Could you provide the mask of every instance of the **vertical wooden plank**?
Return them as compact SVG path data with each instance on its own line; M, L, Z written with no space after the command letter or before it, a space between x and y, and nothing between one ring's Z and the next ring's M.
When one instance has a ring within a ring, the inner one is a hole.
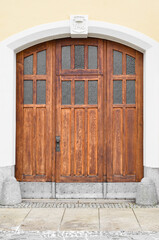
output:
M107 50L105 49L104 48L104 41L102 39L98 39L98 74L103 74L104 68L106 68L106 65L104 65L103 56L105 54L104 50Z
M103 69L103 122L104 120L103 129L103 169L103 178L104 183L106 181L107 169L107 141L108 137L107 132L107 58L107 41L104 41L103 54L103 64L105 67Z
M137 103L136 102L137 108L137 147L137 151L136 170L136 181L141 181L141 180L143 177L143 54L136 51L136 83L137 87L136 91L137 95L136 97Z
M71 127L70 125L71 129L71 146L70 153L71 157L70 162L71 160L70 164L71 174L72 178L75 174L75 170L76 160L74 156L75 152L75 110L72 106L71 111ZM73 76L71 79L71 105L74 106L75 102L75 79ZM72 62L72 59L71 60Z
M112 79L113 71L113 55L111 43L110 41L107 41L107 84L106 82L107 90L107 111L106 115L107 121L107 132L106 136L107 136L106 142L107 146L106 145L107 153L107 181L112 181L113 174L113 170L112 151L112 114L113 96L113 83Z
M56 136L60 136L60 138L62 138L61 131L61 77L58 77L57 75L56 80ZM58 182L60 178L61 170L61 150L60 152L56 152L55 158L56 174L56 181ZM62 141L60 140L60 148L62 148L62 143L61 143Z
M98 142L97 137L98 123L97 125L98 119L97 109L88 109L88 175L97 175L97 146Z
M55 166L55 143L53 146L53 140L55 140L55 122L51 122L54 117L55 113L55 102L53 105L53 94L55 90L54 88L53 90L53 82L55 82L55 43L53 42L49 42L45 45L47 46L46 57L46 68L47 72L46 85L46 113L45 136L45 149L46 153L45 158L46 159L45 163L46 175L46 181L51 181L51 178L54 182L55 175L54 173L52 178L52 173L53 163ZM53 57L54 54L54 59Z
M50 57L51 65L50 74L51 78L50 79L50 87L51 85L50 94L50 110L51 114L50 119L51 123L51 127L50 131L52 132L51 137L51 170L52 178L51 178L53 182L54 182L56 178L56 174L55 170L56 166L56 160L55 158L56 154L55 150L56 146L55 137L56 139L56 42L54 41L52 41L50 45L51 51Z
M24 111L24 129L23 146L24 146L23 153L23 174L26 175L33 175L33 160L34 162L33 155L33 116L34 112L33 108L25 108Z
M98 96L98 102L97 119L97 157L97 173L98 175L101 179L103 181L103 148L103 77L99 76L98 81L98 92L97 90Z
M88 172L87 170L88 168L88 110L89 109L85 108L85 127L84 125L85 133L85 139L84 141L85 145L84 149L85 153L84 162L84 176L87 176Z
M36 174L39 175L45 175L46 173L46 149L45 140L46 122L46 109L38 108L36 110Z
M86 69L87 71L88 67L88 45L85 44L84 51L84 69Z
M71 167L70 165L71 169L71 176L74 176L75 172L75 162L76 160L74 156L75 152L74 154L75 150L75 139L74 141L75 137L75 109L73 108L71 108L71 150L70 148L71 154L70 152L71 158Z
M61 175L64 176L70 176L71 172L71 110L69 109L62 109L61 112Z
M135 169L136 169L135 164L136 166L136 154L137 140L137 136L136 131L137 133L137 129L136 120L137 122L136 115L136 109L132 109L128 108L127 110L126 108L125 119L125 130L126 128L125 134L126 144L125 142L126 148L126 159L125 163L126 167L126 175L132 175L136 174Z
M113 140L112 138L113 146L113 175L122 175L123 171L122 169L123 161L123 110L119 108L113 110Z
M21 181L22 179L22 173L23 165L22 167L23 161L23 52L17 54L17 60L16 58L17 63L16 70L16 176L17 180Z
M84 171L84 154L85 156L84 149L84 145L85 137L84 135L85 131L84 126L85 128L85 116L84 109L75 109L75 143L75 152L74 157L75 167L74 174L78 176L83 175Z

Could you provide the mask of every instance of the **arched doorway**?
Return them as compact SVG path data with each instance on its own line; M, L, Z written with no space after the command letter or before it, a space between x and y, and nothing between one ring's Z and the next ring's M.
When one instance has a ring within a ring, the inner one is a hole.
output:
M27 49L17 54L17 117L16 160L16 176L19 181L39 182L43 181L64 182L135 182L140 181L143 175L143 101L143 65L142 54L135 50L120 44L109 41L89 38L87 39L67 39L50 41Z

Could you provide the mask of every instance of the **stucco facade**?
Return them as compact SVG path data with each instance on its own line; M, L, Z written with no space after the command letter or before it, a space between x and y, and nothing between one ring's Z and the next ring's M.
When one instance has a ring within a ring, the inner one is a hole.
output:
M144 116L143 120L144 134L143 151L144 155L143 159L145 175L153 179L159 192L159 132L158 128L159 116L159 110L156 105L159 101L158 89L159 91L159 83L158 79L159 73L159 62L158 58L159 54L159 35L156 28L159 24L159 18L158 14L159 4L158 0L148 1L128 1L124 0L120 1L115 0L111 1L80 1L75 4L71 1L64 2L60 1L57 2L53 1L20 1L16 0L12 1L1 1L0 18L0 27L1 31L0 38L0 71L2 84L0 90L1 117L0 120L0 168L2 178L8 175L14 175L14 167L16 163L15 153L16 121L16 53L31 46L45 41L67 37L71 37L70 24L70 15L88 15L88 37L93 37L116 41L140 51L144 54L144 78L143 82L144 88L144 108L143 106ZM115 197L115 190L112 190L113 195L104 193L108 190L105 189L102 196ZM135 197L131 194L126 197ZM122 197L127 196L118 194Z

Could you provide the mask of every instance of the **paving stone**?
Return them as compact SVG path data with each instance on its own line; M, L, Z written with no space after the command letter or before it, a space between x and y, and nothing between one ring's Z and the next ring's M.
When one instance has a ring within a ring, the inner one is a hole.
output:
M135 209L133 210L138 220L139 221L143 231L147 231L146 230L159 232L159 209Z
M66 211L64 215L63 220L61 224L60 229L62 231L82 231L87 230L85 231L99 230L98 210L99 209L92 209L90 212L90 209L66 209Z
M32 209L31 211L20 226L20 230L27 231L47 231L52 230L50 231L55 231L59 230L60 223L63 215L64 209L55 209L57 208L51 209L43 209L40 208L36 209Z
M0 209L0 230L6 230L4 231L10 230L14 230L16 231L19 227L23 220L27 215L29 213L30 209Z
M140 227L132 210L130 209L100 209L100 227L101 231L118 231L122 230L127 231L140 231Z

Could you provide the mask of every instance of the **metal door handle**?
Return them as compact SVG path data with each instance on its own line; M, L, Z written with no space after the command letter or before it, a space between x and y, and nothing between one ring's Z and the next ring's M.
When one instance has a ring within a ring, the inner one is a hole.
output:
M56 136L56 152L60 152L60 136Z

